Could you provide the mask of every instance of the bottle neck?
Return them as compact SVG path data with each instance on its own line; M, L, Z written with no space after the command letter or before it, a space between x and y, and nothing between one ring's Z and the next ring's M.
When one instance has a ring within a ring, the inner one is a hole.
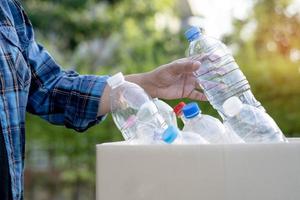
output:
M115 89L119 87L124 84L124 80L123 82L120 82L115 84L109 87L111 87L111 89Z
M199 32L198 34L196 34L191 37L190 37L188 41L191 42L195 41L196 40L200 39L201 36Z
M183 116L182 115L182 119L183 117L186 122L188 121L192 121L195 120L199 118L201 118L202 114L200 113L192 117L188 118L187 118Z

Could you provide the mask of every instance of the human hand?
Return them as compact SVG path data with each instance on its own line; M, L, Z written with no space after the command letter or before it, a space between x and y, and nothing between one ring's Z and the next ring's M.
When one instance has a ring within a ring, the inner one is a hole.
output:
M204 94L199 91L199 85L196 78L192 73L198 70L200 66L200 62L191 60L187 58L181 58L183 59L176 60L168 64L163 65L149 72L137 74L127 75L126 80L137 84L141 86L151 97L157 97L163 99L172 99L189 98L194 100L198 100L202 101L207 100ZM110 111L110 95L110 88L106 86L103 93L101 98L98 115L103 115Z
M204 94L199 91L199 85L196 78L192 73L198 70L200 66L200 62L191 60L187 58L181 58L183 59L176 60L168 64L163 65L148 73L140 74L141 77L140 84L146 91L149 94L153 97L156 97L164 99L169 99L190 98L190 99L203 101L207 99Z

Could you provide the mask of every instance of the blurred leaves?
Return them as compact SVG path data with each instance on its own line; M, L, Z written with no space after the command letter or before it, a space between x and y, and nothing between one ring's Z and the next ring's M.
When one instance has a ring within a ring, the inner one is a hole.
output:
M286 0L279 1L261 0L255 4L252 16L244 21L235 21L236 30L233 34L226 37L226 42L238 44L238 49L236 55L237 60L247 77L258 100L260 100L269 113L279 125L287 136L300 136L300 111L299 107L300 97L300 33L299 29L300 25L300 15L299 11L293 14L288 12L288 8L291 2ZM247 40L239 39L245 34L244 30L250 22L255 22L256 27L251 37Z
M167 30L156 30L155 25L155 14L166 10L170 12L173 2L169 0L137 1L133 0L115 1L95 1L91 0L81 1L32 0L25 0L24 6L35 28L36 37L66 69L70 65L82 74L110 74L120 71L127 73L134 73L151 70L155 67L181 56L185 46L181 44L181 36L172 34ZM78 190L77 185L82 183L89 188L90 193L94 194L95 174L95 145L101 143L122 140L122 136L114 125L110 115L102 124L91 128L84 134L80 134L66 128L50 125L36 116L27 115L26 154L26 168L31 177L37 176L45 180L43 188L50 193L54 193L54 189L45 189L53 185L74 185L74 190ZM27 178L27 191L32 191L36 188L40 188L36 179ZM36 171L45 171L45 176L39 175ZM57 179L51 179L54 173Z
M146 1L124 0L23 0L24 6L30 17L35 28L37 40L44 45L65 68L71 65L79 72L85 74L112 74L119 71L126 73L135 73L149 71L160 65L182 57L188 44L184 40L182 32L175 32L166 27L157 27L157 21L161 22L163 17L167 15L165 25L170 26L170 16L175 18L180 16L174 1L170 0L158 0ZM224 37L224 41L234 49L235 57L250 83L254 94L288 136L300 136L300 111L299 107L300 97L300 21L299 12L290 12L291 1L285 0L257 0L247 20L234 20L234 30L231 34ZM95 170L95 145L101 143L122 140L122 136L115 127L110 115L104 122L90 129L85 134L79 134L65 128L51 125L35 116L27 115L27 145L27 170L35 171L34 167L45 159L34 159L34 152L39 151L48 159L47 178L54 171L58 171L55 177L65 184L73 184L84 183L93 193ZM207 102L201 104L202 111L217 117L217 114ZM178 100L167 102L172 106L176 104ZM28 187L33 186L27 183Z

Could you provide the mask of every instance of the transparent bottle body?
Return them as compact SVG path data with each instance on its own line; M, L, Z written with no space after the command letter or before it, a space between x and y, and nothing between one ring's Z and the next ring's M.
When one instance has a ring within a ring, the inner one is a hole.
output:
M159 99L155 98L153 101L157 108L159 113L165 121L167 125L172 125L176 127L178 126L177 124L177 120L176 115L173 110L168 104L163 101Z
M186 131L182 131L177 137L173 143L174 144L209 144L209 142L203 138L203 137L198 134L191 132Z
M184 123L183 131L192 132L196 133L200 135L210 143L219 144L241 143L243 143L242 139L233 131L228 131L222 123L217 119L211 116L207 115L204 115L200 114L202 115L197 115L196 117L188 119L185 120L185 125Z
M155 139L158 135L161 135L168 126L165 119L164 118L159 111L157 107L153 101L148 101L141 106L137 114L137 124L136 122L137 129L136 134L137 132L137 138L150 141Z
M239 113L232 117L228 117L226 122L224 123L226 127L233 130L247 143L264 143L281 142L285 142L287 141L280 129L272 118L266 113L255 107L248 105L244 104L242 108Z
M111 103L111 111L113 119L117 127L121 132L125 140L131 139L135 137L137 132L137 114L141 106L147 102L151 100L150 98L141 87L133 83L127 82L125 81L123 84L118 86L119 87L112 88L110 95Z
M256 100L254 96L250 90L250 86L246 78L235 61L233 57L225 45L221 42L213 38L202 35L191 42L187 51L187 55L193 59L201 62L201 66L198 71L195 72L195 76L197 77L200 86L203 90L207 98L211 104L218 112L223 119L226 119L226 116L223 110L222 106L225 100L233 96L237 96L243 103L247 104L252 105L261 109L264 110L260 103Z

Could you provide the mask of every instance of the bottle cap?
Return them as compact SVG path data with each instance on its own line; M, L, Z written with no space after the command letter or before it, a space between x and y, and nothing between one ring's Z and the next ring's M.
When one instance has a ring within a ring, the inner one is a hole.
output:
M191 102L193 103L190 103L184 106L182 110L183 113L185 117L185 118L189 119L187 118L192 118L196 116L201 113L201 111L197 103L195 102Z
M186 39L190 42L194 40L200 36L201 34L201 30L197 27L192 26L192 27L187 30L184 35L185 35Z
M120 72L107 79L107 82L110 87L113 88L121 84L125 81L125 79L122 73Z
M184 102L181 102L177 104L173 109L174 113L177 115L175 116L180 116L182 112L182 108L186 105Z
M170 125L163 133L162 138L163 141L169 144L171 144L177 137L179 133L178 129L174 126Z
M229 116L230 117L232 117L239 113L243 106L243 104L238 97L234 96L228 99L223 103L223 107L225 114Z

